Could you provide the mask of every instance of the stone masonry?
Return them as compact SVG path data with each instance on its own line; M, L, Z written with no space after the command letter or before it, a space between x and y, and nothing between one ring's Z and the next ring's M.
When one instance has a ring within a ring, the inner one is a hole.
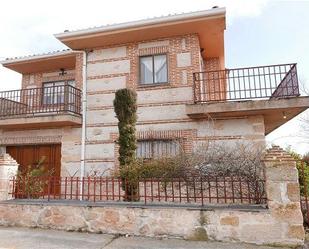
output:
M0 146L0 200L7 200L12 198L9 194L12 189L12 187L9 179L17 174L18 168L18 163L8 154L6 154L4 150Z
M302 216L300 202L300 194L298 178L298 173L295 160L286 152L278 146L273 146L266 155L264 160L266 180L266 189L268 201L268 206L271 215L278 225L280 224L282 237L281 241L284 242L293 244L293 241L300 241L304 239L303 217Z
M94 205L90 203L50 202L19 202L9 201L0 203L0 225L15 226L48 228L64 230L83 231L98 233L127 234L155 237L167 236L172 237L180 237L193 240L201 240L236 241L279 246L296 246L304 243L304 232L300 202L298 178L295 162L288 154L278 147L274 147L267 151L264 161L265 165L266 191L268 200L267 207L248 206L241 208L224 206L210 206L203 208L191 208L164 206L158 207L142 205L138 206L114 204L100 204Z

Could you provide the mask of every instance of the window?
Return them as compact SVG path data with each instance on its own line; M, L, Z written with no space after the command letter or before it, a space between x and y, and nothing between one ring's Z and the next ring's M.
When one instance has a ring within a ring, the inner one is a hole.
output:
M73 80L69 80L71 81L60 81L44 83L43 88L43 104L47 105L58 104L63 104L65 101L65 86L68 85L73 86L75 85L75 81ZM72 94L66 93L69 94L69 101L71 104L71 95Z
M140 83L144 85L167 83L168 79L167 74L167 55L153 55L151 56L144 56L140 57Z
M173 140L141 140L143 141L138 141L137 145L136 156L139 158L149 159L154 158L165 157L174 156L178 154L179 152L179 147L180 147L178 142Z

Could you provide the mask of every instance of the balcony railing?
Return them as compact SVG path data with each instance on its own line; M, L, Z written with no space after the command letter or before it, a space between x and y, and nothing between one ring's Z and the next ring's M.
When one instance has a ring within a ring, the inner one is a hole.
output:
M67 112L80 115L81 111L81 90L69 85L65 85L63 86L57 86L38 88L25 89L0 92L0 118L4 118L22 115L49 114Z
M282 98L299 96L299 89L296 64L282 64L280 65L276 65L253 67L230 69L214 71L200 72L194 73L194 99L195 103L219 101L249 100L254 99L265 99Z

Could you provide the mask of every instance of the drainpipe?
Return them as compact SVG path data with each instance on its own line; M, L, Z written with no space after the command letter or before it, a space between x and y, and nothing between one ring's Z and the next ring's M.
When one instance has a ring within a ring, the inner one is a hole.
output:
M86 137L86 123L87 103L87 52L83 51L82 73L82 128L81 147L81 160L80 171L80 175L81 181L85 175L85 163ZM80 196L80 200L82 200L83 186L82 181L80 184L80 189L81 191Z

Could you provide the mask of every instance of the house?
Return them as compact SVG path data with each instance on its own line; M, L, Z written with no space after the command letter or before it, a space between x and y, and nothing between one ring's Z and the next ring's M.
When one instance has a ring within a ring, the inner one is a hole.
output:
M22 74L21 90L0 92L0 146L18 162L21 169L39 160L42 156L46 157L44 163L48 168L53 169L56 176L84 176L100 174L108 174L108 170L116 168L118 164L117 156L118 146L115 142L118 136L117 120L113 108L113 101L116 90L122 88L133 88L138 94L138 115L137 130L138 146L137 155L141 157L154 157L164 153L176 153L180 145L188 152L205 141L247 141L265 144L265 136L309 107L309 97L300 97L297 74L296 64L275 65L230 69L225 68L224 46L225 16L225 8L215 8L208 10L143 20L73 31L66 31L54 36L70 49L43 54L7 59L1 62L3 66Z
M73 31L66 31L54 36L70 49L50 53L2 60L3 66L22 74L22 86L20 90L0 92L0 225L23 226L103 233L129 234L147 236L167 236L203 240L236 241L270 245L293 246L302 245L305 237L302 210L308 214L307 198L301 198L295 159L276 145L265 152L259 163L265 174L243 174L205 175L186 178L145 178L131 184L126 177L95 177L110 175L110 170L118 168L118 129L114 111L113 102L117 89L130 88L137 92L138 111L137 132L138 143L137 156L144 158L175 154L182 148L187 152L206 142L230 144L239 141L265 145L265 136L309 107L309 97L300 95L296 63L226 69L224 53L225 8L214 8L209 10ZM55 177L14 177L10 176L45 157L44 166L52 170Z

